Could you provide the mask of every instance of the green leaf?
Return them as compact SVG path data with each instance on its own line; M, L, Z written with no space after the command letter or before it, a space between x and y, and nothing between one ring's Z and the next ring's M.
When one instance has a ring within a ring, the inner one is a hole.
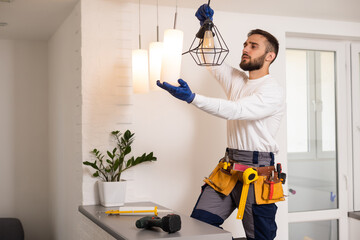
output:
M106 161L109 165L113 165L113 162L111 160L107 159Z
M135 159L133 155L128 161L130 161L134 162Z
M90 166L95 169L98 170L99 170L98 166L96 165L96 161L93 163L87 161L82 163L85 165L86 165Z
M127 168L133 166L134 162L134 159L129 159L126 164L126 166Z
M112 160L113 157L112 152L111 154L108 150L107 153L107 154Z
M127 140L131 138L131 134L130 130L126 130L124 134L124 135L125 140Z
M93 177L99 177L99 172L97 170L93 175Z
M131 151L131 147L129 146L127 146L124 151L124 155L126 155L130 153Z
M113 135L117 135L121 132L117 130L118 131L112 131L111 134Z
M157 161L157 158L153 156L153 152L152 152L148 154L147 157L148 161Z

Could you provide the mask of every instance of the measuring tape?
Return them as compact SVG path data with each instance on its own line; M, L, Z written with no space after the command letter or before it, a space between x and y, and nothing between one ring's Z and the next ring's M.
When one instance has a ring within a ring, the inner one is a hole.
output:
M237 218L238 219L243 219L244 212L248 194L248 192L250 184L258 179L258 174L256 170L252 168L247 168L243 173L243 183L240 201L238 209Z

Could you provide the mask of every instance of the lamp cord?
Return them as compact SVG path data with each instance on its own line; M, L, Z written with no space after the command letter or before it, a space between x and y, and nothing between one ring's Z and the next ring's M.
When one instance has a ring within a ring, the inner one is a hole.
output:
M140 0L139 1L139 49L141 49L141 24L140 9Z
M178 3L177 5L177 0L176 1L176 8L174 20L174 29L176 29L177 15L177 9L178 5L177 7Z
M159 14L158 11L159 13L158 4L158 0L157 1L157 42L159 42Z

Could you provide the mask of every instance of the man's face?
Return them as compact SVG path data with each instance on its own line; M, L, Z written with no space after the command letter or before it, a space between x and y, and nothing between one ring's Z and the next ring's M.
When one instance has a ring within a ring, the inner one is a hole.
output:
M252 34L247 40L244 44L244 47L242 56L241 61L239 66L245 71L252 71L261 69L263 67L266 55L267 55L266 48L266 38L261 35L257 34Z

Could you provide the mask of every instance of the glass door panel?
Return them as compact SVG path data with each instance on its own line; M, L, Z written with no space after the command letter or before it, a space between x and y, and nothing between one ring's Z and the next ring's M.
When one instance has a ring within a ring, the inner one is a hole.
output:
M335 66L335 52L331 51L322 51L291 49L287 49L286 54L287 104L288 162L289 212L311 211L318 210L334 209L338 207L336 136L336 106L335 102L336 96L335 85L336 81Z
M338 239L338 220L327 220L325 221L303 222L297 223L293 223L289 224L289 240L334 240Z

